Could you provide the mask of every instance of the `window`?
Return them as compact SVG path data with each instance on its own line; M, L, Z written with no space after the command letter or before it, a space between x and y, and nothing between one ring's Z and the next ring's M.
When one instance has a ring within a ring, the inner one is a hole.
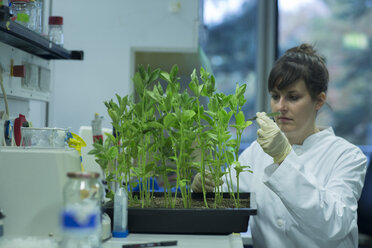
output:
M313 44L318 51L326 57L330 78L327 101L330 106L319 113L318 120L320 125L333 126L335 133L340 136L361 147L366 154L372 152L372 83L372 31L371 27L372 13L372 0L344 1L318 0L300 0L296 1L278 0L279 21L278 25L279 45L279 55L289 48L304 42Z
M216 85L217 91L226 94L231 94L235 93L236 83L242 84L247 83L246 97L247 101L243 110L247 119L254 116L257 111L256 102L257 90L256 61L258 46L258 0L203 0L203 16L202 18L203 24L200 30L200 45L204 59L202 59L202 64L207 70L212 72L216 79ZM243 142L252 142L256 137L256 129L251 125L243 136Z

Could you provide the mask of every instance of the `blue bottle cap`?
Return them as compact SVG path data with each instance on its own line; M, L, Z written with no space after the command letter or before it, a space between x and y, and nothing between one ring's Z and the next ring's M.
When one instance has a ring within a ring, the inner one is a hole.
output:
M128 230L124 231L113 231L112 234L113 237L122 238L124 238L128 236L129 234Z

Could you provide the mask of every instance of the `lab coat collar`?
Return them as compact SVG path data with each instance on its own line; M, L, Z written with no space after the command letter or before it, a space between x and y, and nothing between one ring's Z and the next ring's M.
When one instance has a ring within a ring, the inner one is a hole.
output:
M294 144L293 147L303 147L305 148L310 147L315 144L316 144L318 140L322 139L328 136L333 136L335 135L332 127L329 127L325 128L320 128L320 132L318 132L307 137L304 141L302 145Z

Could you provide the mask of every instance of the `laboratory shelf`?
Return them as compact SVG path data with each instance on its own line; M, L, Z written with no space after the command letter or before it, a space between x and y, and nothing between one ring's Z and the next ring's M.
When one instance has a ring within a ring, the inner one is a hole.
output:
M84 52L75 50L68 50L62 47L57 45L41 35L11 20L10 21L9 8L5 6L0 6L0 41L11 46L19 49L47 60L55 59L74 60L83 60L84 56Z

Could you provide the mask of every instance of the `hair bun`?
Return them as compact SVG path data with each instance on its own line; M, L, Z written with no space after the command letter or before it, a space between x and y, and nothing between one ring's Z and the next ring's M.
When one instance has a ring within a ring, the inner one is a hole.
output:
M316 55L316 52L314 48L310 44L304 43L299 46L289 49L287 52L301 53L309 55Z

